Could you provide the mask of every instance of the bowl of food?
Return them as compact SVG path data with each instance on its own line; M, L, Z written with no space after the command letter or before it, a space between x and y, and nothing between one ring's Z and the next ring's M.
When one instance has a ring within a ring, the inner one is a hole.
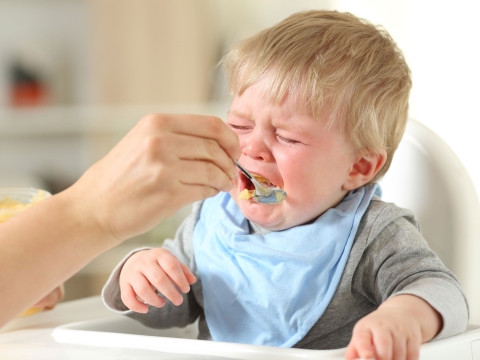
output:
M29 188L0 188L0 224L22 211L40 201L52 195L44 190Z

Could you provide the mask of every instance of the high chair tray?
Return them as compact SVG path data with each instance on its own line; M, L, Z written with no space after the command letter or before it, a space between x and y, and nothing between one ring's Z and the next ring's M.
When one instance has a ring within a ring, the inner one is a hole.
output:
M54 329L52 335L57 342L67 344L158 351L159 355L158 359L167 359L169 354L186 355L185 359L202 359L206 356L215 359L311 359L323 360L344 359L345 349L329 350L311 350L252 345L196 340L197 331L195 323L183 329L175 328L163 330L153 329L144 326L136 321L120 315L113 315L105 318L72 323L60 326ZM454 359L463 360L480 360L480 329L475 329L456 336L422 345L420 360L450 360Z
M219 342L196 340L197 332L195 323L184 328L175 328L163 330L152 329L124 316L114 315L106 318L73 323L60 326L53 331L52 335L57 342L70 344L94 346L137 349L158 351L166 354L170 353L190 355L184 359L194 359L198 356L206 356L218 358L239 359L317 359L333 360L344 359L344 349L330 350L319 350L315 351L302 349L283 348Z

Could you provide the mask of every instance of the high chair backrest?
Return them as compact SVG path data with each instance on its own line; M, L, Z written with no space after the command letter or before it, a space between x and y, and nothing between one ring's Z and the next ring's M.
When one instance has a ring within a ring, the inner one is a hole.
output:
M394 156L391 167L380 183L382 187L384 201L393 202L399 206L413 210L420 222L422 233L429 244L448 268L457 275L467 296L470 307L470 322L480 324L480 203L474 186L466 170L459 159L445 142L429 128L417 121L410 119L404 136Z

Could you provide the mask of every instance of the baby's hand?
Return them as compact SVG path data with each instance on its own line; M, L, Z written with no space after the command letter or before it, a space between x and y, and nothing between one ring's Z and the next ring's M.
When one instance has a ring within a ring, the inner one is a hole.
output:
M190 291L190 285L196 282L196 278L191 272L188 267L180 262L169 250L161 248L141 251L134 254L125 262L121 271L119 280L121 293L121 298L124 304L131 310L141 313L147 313L148 309L147 304L160 308L165 305L165 300L154 291L157 290L175 305L180 305L183 301L183 297L177 289L178 288L181 292L186 293Z
M415 318L410 314L399 311L387 311L382 309L378 309L362 319L355 325L352 338L347 348L346 359L351 360L360 358L365 359L388 360L392 359L399 360L407 359L410 360L418 359L421 342L421 329Z
M419 352L421 344L432 339L440 330L442 326L442 317L427 302L415 296L409 295L399 295L386 301L375 311L358 321L353 330L352 338L347 348L346 355L346 360L360 359L393 360L419 360Z

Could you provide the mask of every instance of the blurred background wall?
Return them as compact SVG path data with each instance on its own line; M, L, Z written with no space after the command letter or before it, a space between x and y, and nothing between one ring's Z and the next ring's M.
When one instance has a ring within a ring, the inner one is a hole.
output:
M474 0L443 1L379 0L75 0L0 0L0 182L0 186L29 186L42 187L55 193L72 184L84 170L103 155L144 115L150 112L207 113L225 117L229 99L224 77L216 65L230 44L277 22L296 11L311 9L335 9L354 13L386 28L402 48L412 70L414 85L411 97L411 116L424 123L440 135L458 155L470 173L478 191L480 187L480 171L477 158L480 148L475 124L480 120L477 104L480 93L477 86L480 81L478 41L480 24L475 17L477 5ZM166 236L172 236L188 207L171 219L167 219L154 230L99 257L67 283L67 299L97 294L113 266L132 248L142 245L158 245Z

